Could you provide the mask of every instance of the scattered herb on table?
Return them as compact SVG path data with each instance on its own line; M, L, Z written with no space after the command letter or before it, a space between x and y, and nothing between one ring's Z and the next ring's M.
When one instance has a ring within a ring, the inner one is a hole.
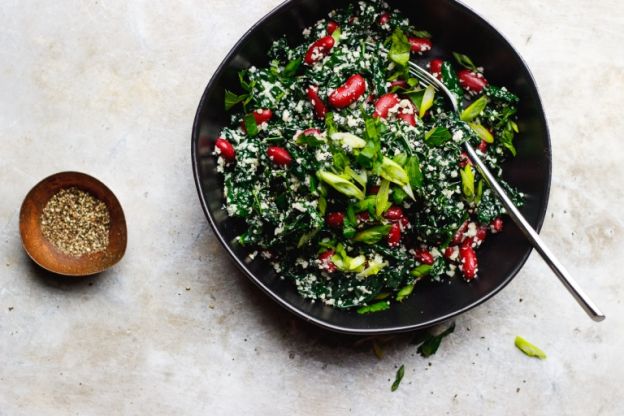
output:
M546 353L536 346L519 336L516 336L515 341L515 346L520 350L526 355L532 357L538 358L543 360L547 358Z
M397 390L404 376L405 368L404 370L404 365L401 365L399 369L397 370L395 379L391 387L391 391L393 392Z
M453 332L455 328L455 321L445 330L437 335L427 334L421 345L418 348L418 353L423 357L428 357L436 353L440 345L443 338L444 338Z

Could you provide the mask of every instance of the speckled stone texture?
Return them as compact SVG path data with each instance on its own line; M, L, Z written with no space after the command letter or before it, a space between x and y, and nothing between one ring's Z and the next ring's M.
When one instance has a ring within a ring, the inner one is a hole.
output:
M474 415L624 415L624 280L621 257L624 250L624 173L622 148L624 81L624 3L620 0L470 0L468 4L499 28L529 63L542 94L553 140L553 185L548 213L542 234L608 316L601 324L591 322L535 253L517 277L494 299L457 319L457 328L431 359L421 358L407 336L380 339L386 353L381 360L373 356L369 341L325 333L300 322L269 301L234 268L215 239L200 208L191 174L190 131L195 109L207 81L231 46L254 22L278 4L278 0L140 1L4 1L0 5L0 376L0 415L180 415L185 414L358 415L451 414ZM34 266L22 251L18 231L18 210L23 197L34 184L51 173L73 169L93 174L111 187L124 205L129 229L129 247L120 265L97 277L74 281L56 279ZM550 355L545 362L526 357L513 347L514 335L521 335L543 348ZM405 379L396 393L389 392L396 368L405 363Z

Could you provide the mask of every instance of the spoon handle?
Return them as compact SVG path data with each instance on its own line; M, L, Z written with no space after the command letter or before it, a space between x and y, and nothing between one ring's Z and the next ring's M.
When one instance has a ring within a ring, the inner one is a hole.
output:
M605 319L605 316L584 292L570 274L549 249L535 230L530 225L507 195L503 189L484 163L479 157L474 149L469 143L465 142L465 148L469 157L476 165L480 173L487 181L490 187L496 194L506 210L508 214L545 261L557 276L561 282L574 298L577 302L594 321L599 322Z

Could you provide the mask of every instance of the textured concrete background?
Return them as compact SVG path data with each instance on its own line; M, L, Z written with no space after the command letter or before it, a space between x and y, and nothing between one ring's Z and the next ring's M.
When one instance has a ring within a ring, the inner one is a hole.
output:
M2 1L0 5L0 377L0 415L229 414L429 414L624 415L624 313L621 256L624 251L622 105L624 94L624 3L620 0L470 0L469 4L503 32L527 60L540 88L552 133L554 162L552 195L543 235L609 316L602 324L591 323L536 254L532 256L518 277L493 300L457 319L457 329L431 359L422 359L404 336L383 340L385 356L377 360L366 342L354 346L354 339L327 334L297 321L270 302L232 267L210 230L199 205L191 175L189 139L193 115L205 84L228 49L259 18L278 4L278 0L152 1ZM104 275L75 282L56 280L32 265L21 249L17 222L20 203L31 186L50 173L72 169L89 172L111 186L125 207L130 239L125 259ZM538 344L550 355L546 362L527 358L512 346L517 333ZM406 374L398 392L390 393L391 380L399 364L405 364Z

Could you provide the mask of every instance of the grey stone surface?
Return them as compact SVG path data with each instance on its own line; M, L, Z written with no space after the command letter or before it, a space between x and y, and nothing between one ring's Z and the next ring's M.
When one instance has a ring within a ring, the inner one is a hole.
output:
M457 330L429 360L418 356L406 337L383 338L385 357L377 359L366 342L356 346L353 339L320 332L296 320L271 303L234 268L214 238L199 205L191 175L189 139L193 115L204 86L226 52L254 22L279 2L275 0L151 1L4 1L0 3L0 394L0 415L229 414L429 414L624 415L624 323L622 259L624 249L623 180L624 3L620 0L529 0L525 1L471 0L468 4L489 19L519 50L533 71L542 95L553 139L553 189L543 235L609 317L599 325L588 319L535 253L514 281L492 300L457 319ZM17 222L21 199L36 182L54 172L73 169L93 174L113 188L126 210L130 241L124 260L113 269L97 277L73 282L55 280L30 262L21 248ZM536 343L550 355L546 361L530 360L513 347L513 338L519 334ZM398 365L405 364L406 374L398 392L389 392Z

